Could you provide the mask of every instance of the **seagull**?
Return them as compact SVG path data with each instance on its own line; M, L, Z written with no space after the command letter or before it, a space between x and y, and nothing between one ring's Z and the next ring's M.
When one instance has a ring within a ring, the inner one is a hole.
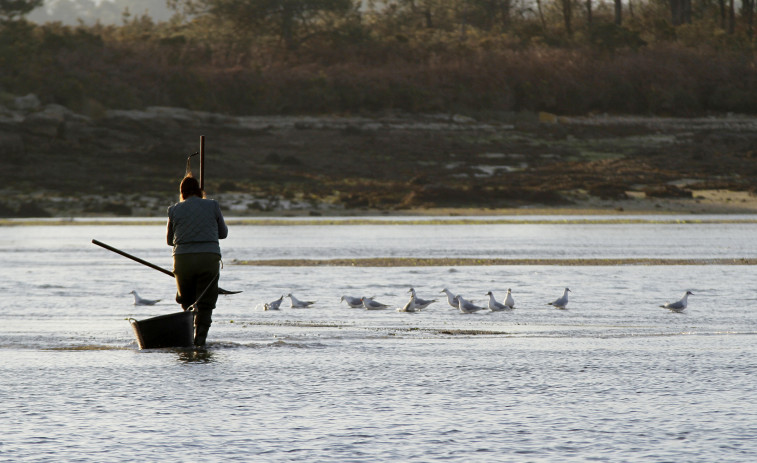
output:
M264 310L279 310L281 304L283 300L284 296L282 295L280 298L264 305Z
M422 310L420 309L422 308L417 305L416 299L412 294L408 302L402 307L398 307L397 310L399 312L414 312Z
M134 305L150 306L155 304L160 301L160 299L156 300L152 300L141 298L135 290L134 290L129 293L134 295Z
M448 302L450 306L457 309L459 306L457 298L458 297L454 295L446 288L444 288L441 292L445 293L447 296Z
M415 288L411 288L407 291L411 293L411 300L414 300L415 307L419 310L424 309L433 303L437 301L436 299L431 300L427 300L418 298L414 289Z
M383 309L389 307L388 305L375 301L373 299L365 297L362 297L361 299L364 307L368 310L372 310Z
M457 295L456 298L459 302L459 307L460 312L467 314L477 312L475 311L484 310L485 308L476 305L466 300L459 295Z
M687 308L687 299L689 295L693 295L692 291L687 291L682 298L678 301L670 303L666 303L660 307L668 309L673 312L680 313Z
M514 300L511 293L511 289L509 288L508 288L506 297L504 303L504 305L510 309L514 309Z
M568 292L572 292L566 287L562 296L554 301L547 304L547 305L551 305L557 308L561 309L565 309L568 303Z
M409 292L411 293L410 299L408 301L403 307L397 309L397 311L402 312L415 312L420 311L425 308L437 300L427 300L419 299L416 294L414 288L410 288Z
M342 295L340 302L345 301L348 305L349 307L354 308L358 308L363 307L362 297L353 297L344 295L343 297Z
M289 297L291 301L291 307L294 308L306 308L310 306L316 302L312 301L303 301L299 300L290 293L286 296Z
M493 312L498 311L502 311L507 309L511 309L507 305L497 302L492 292L490 291L485 294L489 296L488 308Z

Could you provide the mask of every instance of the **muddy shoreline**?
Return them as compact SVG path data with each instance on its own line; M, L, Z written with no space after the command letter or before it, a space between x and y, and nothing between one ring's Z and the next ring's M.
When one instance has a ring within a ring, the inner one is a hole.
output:
M704 118L651 118L624 116L563 117L545 113L500 115L496 120L479 120L456 114L419 115L230 117L174 108L149 108L144 111L111 111L95 120L54 105L0 118L0 140L8 153L0 177L0 217L163 217L168 206L177 200L176 189L185 167L187 155L198 150L200 134L206 137L206 192L219 201L227 217L425 215L634 214L640 213L749 214L757 211L757 118L733 115Z
M440 266L447 267L470 266L604 266L638 265L657 266L712 265L757 265L757 259L662 259L652 258L588 259L511 259L489 258L362 258L360 259L284 259L262 260L235 260L231 263L237 265L276 267L320 267L324 266L345 267L425 267Z

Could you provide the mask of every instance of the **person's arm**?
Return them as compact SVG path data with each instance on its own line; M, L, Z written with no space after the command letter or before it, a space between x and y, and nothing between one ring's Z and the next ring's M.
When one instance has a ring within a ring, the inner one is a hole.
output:
M170 212L171 212L169 207L168 214L167 228L166 237L167 243L170 247L174 245L173 239L174 241L174 236L173 225L171 219Z
M216 202L216 217L218 228L219 239L225 239L228 235L228 228L226 224L220 209L220 205Z

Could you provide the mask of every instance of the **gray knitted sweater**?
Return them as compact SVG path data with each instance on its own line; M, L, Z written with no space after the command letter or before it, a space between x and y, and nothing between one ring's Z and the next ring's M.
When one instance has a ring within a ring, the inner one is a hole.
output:
M189 253L213 253L221 255L220 245L218 240L226 238L229 233L217 201L193 196L168 207L167 244L173 247L173 255Z

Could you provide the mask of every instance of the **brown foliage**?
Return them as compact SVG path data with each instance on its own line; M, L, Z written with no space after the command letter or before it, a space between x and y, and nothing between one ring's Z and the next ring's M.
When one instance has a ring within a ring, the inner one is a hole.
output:
M727 111L757 113L757 58L749 51L730 51L704 46L694 48L662 43L636 50L622 49L609 53L590 47L551 48L518 45L506 40L451 41L438 37L425 41L387 39L335 44L328 40L313 41L293 52L243 40L234 41L226 37L201 41L184 35L178 30L142 25L130 37L123 28L73 28L56 25L0 28L0 86L8 92L19 94L35 91L46 102L56 102L80 110L93 101L104 107L129 109L161 105L236 114L352 113L381 111L490 113L535 110L567 114L583 114L593 112L688 115ZM23 49L14 45L21 40Z

